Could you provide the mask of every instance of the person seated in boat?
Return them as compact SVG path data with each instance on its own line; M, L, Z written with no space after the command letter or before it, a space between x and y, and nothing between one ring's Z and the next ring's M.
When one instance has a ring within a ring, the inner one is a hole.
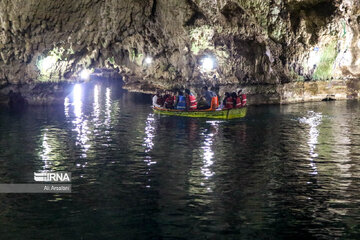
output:
M197 101L195 96L191 94L190 90L189 89L185 89L186 105L186 110L196 110L197 108Z
M166 93L162 92L161 91L160 96L157 101L158 104L163 107L165 102L165 94Z
M246 94L243 94L241 88L238 92L236 100L236 108L240 108L245 106L246 104Z
M199 109L207 109L211 108L212 98L217 96L213 91L209 91L207 86L204 86L202 89L202 95L199 101L198 108Z
M225 92L221 105L221 108L225 108L226 104L226 99L230 96L229 92Z
M246 94L242 93L242 89L241 88L238 92L238 97L240 101L241 107L247 106L246 105L247 101L247 97Z
M241 89L238 93L236 100L236 104L235 108L241 108L242 106L242 100L240 92L241 91Z
M197 109L201 110L206 109L208 109L209 108L206 102L204 97L200 97L198 100Z
M159 99L161 98L161 94L160 91L157 91L155 95L154 95L152 99L153 107L156 107L161 108L162 106L162 105L158 103L160 103Z
M237 108L236 107L237 96L238 96L236 92L232 92L231 95L233 102L233 108Z
M217 87L212 86L210 90L211 91L207 91L211 94L207 94L208 96L208 98L212 95L211 100L210 108L206 108L212 110L215 110L220 107L219 102L219 97L217 93L219 89L215 88ZM206 105L208 105L208 101L209 99L207 99L206 100ZM205 87L202 89L205 90ZM205 97L204 98L205 100Z
M211 86L211 92L213 92L214 96L212 98L211 104L211 108L212 110L216 110L220 106L219 101L218 89L213 86L212 88Z
M218 88L214 86L212 86L210 90L212 92L213 96L215 96L219 97L218 91L219 93L219 88Z
M223 109L232 109L234 106L234 100L232 95L228 92L226 92L225 95L223 102L223 107L224 105Z
M168 109L172 109L174 108L174 104L176 99L176 96L173 96L171 91L166 91L165 98L164 96L165 100L164 107Z
M183 93L183 92L179 90L178 93L177 99L176 100L175 109L180 110L186 110L186 98Z

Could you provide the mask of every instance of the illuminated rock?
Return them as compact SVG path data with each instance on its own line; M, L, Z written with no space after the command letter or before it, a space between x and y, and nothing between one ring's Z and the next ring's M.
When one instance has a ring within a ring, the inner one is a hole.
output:
M135 90L150 91L155 88L173 88L188 85L195 87L201 85L235 86L270 85L275 89L281 84L313 80L330 81L334 79L357 79L360 75L359 36L360 2L353 0L277 0L273 1L255 0L218 1L198 0L183 1L179 0L119 1L115 0L95 1L84 0L44 1L24 1L2 0L0 4L0 87L14 84L53 81L72 80L76 81L82 69L90 69L103 68L114 69L123 75L127 87ZM204 71L203 63L207 56L213 56L216 61L209 71Z

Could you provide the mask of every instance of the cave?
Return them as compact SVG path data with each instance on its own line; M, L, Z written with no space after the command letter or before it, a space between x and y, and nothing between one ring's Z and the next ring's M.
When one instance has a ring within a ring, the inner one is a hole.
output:
M0 199L0 239L318 239L360 239L359 209L360 141L359 107L360 85L360 2L353 0L31 0L0 0Z
M14 1L5 1L1 2L0 69L0 99L6 103L9 91L13 90L26 92L29 87L46 82L57 83L82 81L79 74L84 70L108 69L115 71L127 80L125 86L139 92L154 92L158 89L169 90L187 87L195 91L203 84L220 88L221 93L226 92L226 86L242 87L250 94L262 94L265 99L272 99L271 93L259 92L259 85L272 85L274 89L288 88L286 84L299 81L338 80L347 79L357 82L358 68L356 63L357 11L357 4L352 2L326 1L283 1L264 3L260 1L226 1L217 4L191 1L81 1L75 4L70 0L57 3L47 1L22 3ZM202 71L201 61L209 55L214 56L217 66L211 71ZM53 100L39 102L29 95L27 100L33 104L53 103ZM296 101L288 98L282 98L284 103ZM270 101L248 103L252 104L263 104ZM250 46L242 43L253 42ZM352 92L358 89L348 89ZM297 69L303 69L300 73Z

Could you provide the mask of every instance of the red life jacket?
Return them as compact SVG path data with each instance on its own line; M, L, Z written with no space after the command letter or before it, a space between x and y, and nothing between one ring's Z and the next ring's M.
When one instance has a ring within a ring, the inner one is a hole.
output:
M165 107L168 108L172 108L174 104L174 97L170 96L168 96L165 101Z
M163 106L165 101L164 97L160 96L159 98L158 96L157 103L158 105Z
M239 95L236 99L236 108L240 108L242 105L242 101L240 96Z
M196 97L192 95L189 95L190 106L189 107L190 110L194 110L197 109L197 104Z
M228 97L227 99L226 97L226 103L225 108L228 109L232 109L233 107L233 98L232 97Z
M247 102L247 98L246 94L242 94L241 97L241 106L244 107L245 106Z

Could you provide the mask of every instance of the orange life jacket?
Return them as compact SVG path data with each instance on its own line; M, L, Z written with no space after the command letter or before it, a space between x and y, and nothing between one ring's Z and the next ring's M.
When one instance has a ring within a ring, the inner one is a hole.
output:
M236 99L236 108L240 108L242 105L242 100L240 96L239 95Z
M241 97L241 106L244 107L245 106L247 102L247 98L246 94L242 94Z
M211 105L211 109L215 110L216 109L218 108L219 104L218 96L214 96L216 97L212 97Z
M194 110L197 109L197 104L196 97L192 95L189 95L190 106L189 107L190 110Z
M226 103L225 108L228 109L232 109L233 107L233 98L232 97L228 97L227 99L226 97Z

